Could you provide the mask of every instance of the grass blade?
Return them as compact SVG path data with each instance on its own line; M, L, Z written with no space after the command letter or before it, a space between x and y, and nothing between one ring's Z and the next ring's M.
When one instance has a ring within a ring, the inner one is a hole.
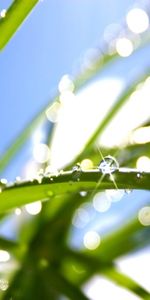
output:
M5 17L0 19L0 49L2 49L8 42L17 30L28 15L36 4L38 3L38 0L15 0L10 7L7 12Z
M21 206L27 203L33 202L39 200L49 199L49 195L61 195L67 193L73 193L82 190L93 191L97 186L97 190L112 189L114 188L114 182L110 179L110 175L105 175L99 186L98 184L99 180L102 175L99 170L93 170L89 171L81 171L79 181L74 180L74 171L60 172L58 176L54 175L55 176L45 177L43 178L41 183L37 180L21 182L8 187L3 188L0 194L0 212L6 211L17 206ZM139 172L131 169L121 169L115 172L115 180L118 188L129 189L145 189L149 190L150 188L149 184L150 180L150 173L142 173L139 178Z

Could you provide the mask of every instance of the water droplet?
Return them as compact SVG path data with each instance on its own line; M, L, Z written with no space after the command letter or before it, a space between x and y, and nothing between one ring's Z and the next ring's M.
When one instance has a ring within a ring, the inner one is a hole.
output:
M80 194L80 196L85 197L87 194L87 192L85 191L81 191Z
M7 11L8 10L4 9L0 11L0 18L5 18L6 16Z
M51 177L50 180L52 183L54 179Z
M82 170L85 170L83 171L89 170L93 168L93 164L92 160L88 159L84 159L83 161L82 159L81 166Z
M142 178L142 174L141 173L137 173L137 177L138 179Z
M100 171L104 174L111 174L119 169L119 165L116 159L113 157L109 155L109 156L104 157L104 158L100 163L98 167Z
M72 179L75 181L80 181L80 176L82 172L81 166L80 163L78 163L72 168L73 176L72 174Z

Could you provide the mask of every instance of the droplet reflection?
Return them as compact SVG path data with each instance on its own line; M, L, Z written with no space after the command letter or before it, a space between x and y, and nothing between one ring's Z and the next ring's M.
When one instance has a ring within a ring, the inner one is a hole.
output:
M100 163L98 167L100 171L104 174L111 174L117 170L119 169L119 165L116 159L113 157L109 155L109 156L104 157L104 158Z

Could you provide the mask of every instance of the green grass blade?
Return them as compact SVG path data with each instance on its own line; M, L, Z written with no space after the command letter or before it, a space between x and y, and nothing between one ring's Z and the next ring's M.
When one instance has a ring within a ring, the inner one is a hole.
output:
M82 269L86 268L86 272L81 273L80 276L76 274L75 270L74 273L74 281L79 285L83 285L83 283L87 282L89 278L91 278L96 272L96 274L101 273L99 274L103 275L120 286L130 291L139 296L143 299L149 299L150 293L146 290L135 281L126 275L118 271L114 264L110 261L111 262L103 261L100 256L96 257L95 258L94 253L90 254L69 250L66 255L69 259L70 257L74 260L73 261L72 263L75 267L77 263L79 267L82 263ZM111 247L109 247L109 243L108 242L107 247L108 247L110 252L111 252ZM100 288L99 290L99 295L100 293ZM73 278L72 274L71 277Z
M98 170L92 170L90 171L81 171L78 178L73 177L75 176L74 171L60 172L58 176L54 175L55 176L45 177L42 179L42 183L39 183L38 180L23 182L14 184L13 186L4 188L0 194L0 211L1 213L17 206L21 206L27 203L33 202L39 200L49 199L50 195L61 195L67 193L73 193L77 191L84 190L91 191L97 189L97 190L112 189L114 188L114 183L110 177L110 175L105 175L100 185L99 183L102 173ZM149 181L150 183L150 173L141 173L139 178L139 172L131 169L121 170L115 172L115 180L118 188L125 189L145 189L149 190L150 188Z
M45 277L49 278L49 282L50 282L52 287L53 287L62 294L68 297L70 298L68 299L77 300L77 299L84 300L88 300L88 299L77 286L74 285L61 274L54 270L49 268L50 269L43 271L48 275Z
M11 160L17 153L27 140L31 135L37 126L44 120L45 120L45 110L47 107L47 105L46 105L28 124L22 131L21 133L7 149L4 153L0 158L0 172L2 172L7 166Z
M5 17L0 19L0 49L1 49L6 45L17 30L28 15L34 7L39 1L37 0L15 0L10 7L7 12Z
M118 285L129 290L131 292L135 294L143 299L150 299L150 293L147 291L145 289L132 279L126 275L118 271L117 269L113 268L111 269L107 269L103 271L103 275L104 275L112 281L113 281Z

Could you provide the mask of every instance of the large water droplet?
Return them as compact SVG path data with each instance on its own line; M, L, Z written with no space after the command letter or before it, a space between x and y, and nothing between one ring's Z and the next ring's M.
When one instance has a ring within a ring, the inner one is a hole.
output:
M78 162L72 169L73 174L72 175L72 179L75 181L80 181L80 176L82 172L81 166Z
M104 174L111 174L119 169L119 164L115 158L109 155L109 156L104 157L104 158L100 163L98 167L99 170Z

